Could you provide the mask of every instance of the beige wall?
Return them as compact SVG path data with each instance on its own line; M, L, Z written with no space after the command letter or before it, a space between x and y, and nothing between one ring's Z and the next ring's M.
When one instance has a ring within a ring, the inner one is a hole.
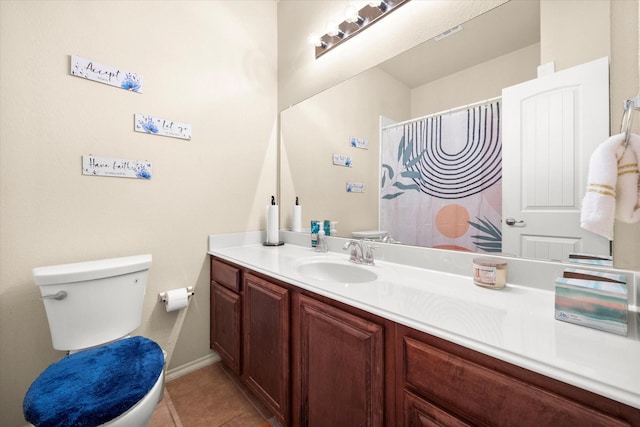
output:
M379 141L379 115L399 121L409 119L410 93L408 88L383 71L374 68L281 112L281 133L282 137L280 163L281 224L284 229L291 229L291 210L297 196L299 197L303 215L302 227L309 229L311 220L338 220L338 235L350 238L352 231L378 229ZM333 166L332 158L333 153L351 156L353 160L353 167ZM346 193L346 181L365 183L365 193ZM365 138L369 143L369 149L351 148L348 143L351 137Z
M542 0L540 5L541 25L541 64L554 61L557 71L588 62L609 55L611 47L610 40L611 29L610 14L610 0L585 1L581 0Z
M276 189L277 1L194 1L167 2L149 1L4 1L0 2L0 320L0 426L23 426L22 398L32 380L62 354L52 349L44 308L31 276L32 267L102 258L151 253L153 258L141 327L135 332L156 340L169 354L170 368L209 355L209 308L207 234L264 229L263 208ZM69 58L73 54L144 75L144 94L136 94L69 75ZM145 180L81 176L81 155L93 155L153 161L153 179ZM134 112L190 123L194 131L191 141L133 133ZM196 295L187 311L167 313L157 301L157 292L183 286L196 286Z
M503 88L535 78L540 56L540 47L538 43L525 48L509 53L434 81L413 89L411 93L411 117L415 118L483 100L500 96Z
M611 115L611 133L619 133L623 111L623 100L636 96L640 96L640 2L636 0L625 0L623 1L611 1L611 62L610 73L611 103L610 107ZM628 268L640 271L640 224L627 224L616 222L614 230L615 235L614 254L615 265L621 268ZM640 135L640 111L634 112L633 132Z

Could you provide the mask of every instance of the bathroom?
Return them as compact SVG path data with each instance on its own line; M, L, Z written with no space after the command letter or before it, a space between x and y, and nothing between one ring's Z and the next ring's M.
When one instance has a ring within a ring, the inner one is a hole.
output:
M153 258L141 327L135 332L157 341L167 353L168 372L178 372L216 360L209 347L209 278L208 235L264 230L264 207L272 194L278 194L279 112L440 33L497 6L505 1L412 1L317 61L307 41L308 32L322 32L328 20L343 9L347 1L140 1L122 2L100 1L0 1L0 163L0 425L23 426L22 399L32 380L63 353L52 350L46 316L30 271L37 266L149 253ZM554 60L558 71L605 56L610 57L610 126L613 133L620 127L623 100L640 92L638 45L639 4L637 0L581 1L578 14L565 12L576 1L541 1L540 65ZM129 93L70 76L68 60L74 54L144 74L144 93ZM82 176L80 157L90 155L152 161L156 167L150 181ZM133 132L132 113L148 114L193 124L191 140L157 137ZM640 271L640 225L617 224L613 256L618 267ZM182 286L193 286L196 291L187 310L167 313L157 301L156 293Z

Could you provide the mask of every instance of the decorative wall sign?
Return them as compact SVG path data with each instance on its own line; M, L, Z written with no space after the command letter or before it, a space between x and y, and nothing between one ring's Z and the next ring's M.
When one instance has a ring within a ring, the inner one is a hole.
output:
M142 93L142 89L143 79L141 75L134 73L121 70L117 68L101 64L91 60L76 56L71 56L70 73L75 76L102 83L121 88L133 92Z
M333 164L338 166L342 166L351 167L352 165L352 158L349 156L347 156L339 154L333 154Z
M83 165L82 170L83 175L103 176L129 178L147 179L151 179L152 173L152 164L148 161L143 161L120 159L105 157L98 157L90 155L82 155L82 161Z
M347 182L346 186L346 190L347 192L356 193L364 193L365 191L365 185L364 183L352 182Z
M139 132L171 137L190 140L192 135L191 128L191 124L177 122L170 120L139 114L134 114L134 131Z
M367 140L363 138L351 137L350 140L350 146L356 148L364 149L368 149L368 140Z

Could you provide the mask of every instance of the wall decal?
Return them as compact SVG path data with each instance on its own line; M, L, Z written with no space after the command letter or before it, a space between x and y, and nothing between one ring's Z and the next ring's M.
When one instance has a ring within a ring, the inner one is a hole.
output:
M152 164L148 161L144 161L121 159L106 157L99 157L91 155L82 155L82 175L103 176L128 178L151 179L152 173Z
M190 140L192 135L191 128L191 124L178 122L174 121L141 114L134 114L134 131L139 132Z
M121 70L115 67L106 65L84 58L71 55L70 71L72 75L94 81L121 88L133 92L142 93L143 77L138 74Z
M338 166L342 166L351 167L352 165L352 158L349 156L338 154L333 154L333 164Z
M346 186L346 190L347 192L356 193L364 193L365 191L365 185L364 183L352 182L347 182Z
M364 149L368 149L368 140L367 140L363 138L351 137L350 140L350 146L356 148Z

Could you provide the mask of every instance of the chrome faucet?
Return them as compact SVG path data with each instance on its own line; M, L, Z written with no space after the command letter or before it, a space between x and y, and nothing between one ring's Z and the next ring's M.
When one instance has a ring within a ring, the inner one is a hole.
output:
M378 246L368 245L364 255L364 261L363 263L367 265L375 265L373 253L374 249L378 248Z
M347 250L351 248L350 255L350 261L358 264L361 264L363 260L362 246L360 242L355 240L351 240L343 246L343 250Z
M350 254L349 260L357 264L375 265L373 254L373 250L377 247L368 245L365 253L361 242L356 240L352 240L343 245L343 250L351 249Z

